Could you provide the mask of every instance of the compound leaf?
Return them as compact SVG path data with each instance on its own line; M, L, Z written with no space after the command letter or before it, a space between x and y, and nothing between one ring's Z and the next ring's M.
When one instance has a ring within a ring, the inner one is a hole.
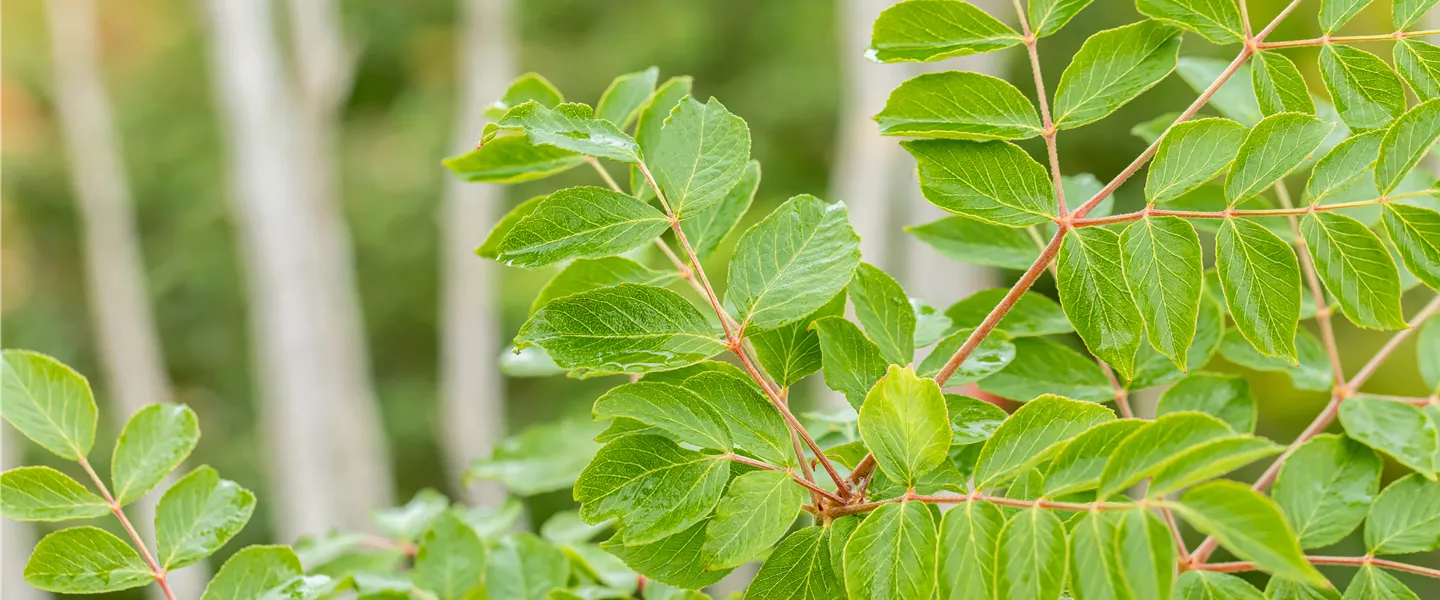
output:
M1261 193L1305 162L1327 137L1335 125L1302 113L1279 113L1264 118L1249 131L1226 178L1225 197L1232 207Z
M1123 275L1144 324L1149 342L1157 351L1171 359L1179 369L1186 369L1188 352L1195 338L1198 325L1203 281L1203 256L1198 235L1189 223L1180 218L1163 216L1142 219L1126 227L1120 241L1123 258Z
M1388 250L1376 235L1362 223L1350 217L1334 212L1313 212L1301 219L1301 230L1320 279L1334 296L1347 317L1358 326L1376 329L1402 329L1406 327L1400 304L1401 292L1399 274Z
M1231 165L1246 137L1248 129L1234 121L1220 117L1183 122L1170 128L1161 141L1147 175L1145 194L1148 201L1153 203L1166 202L1180 197L1212 179Z

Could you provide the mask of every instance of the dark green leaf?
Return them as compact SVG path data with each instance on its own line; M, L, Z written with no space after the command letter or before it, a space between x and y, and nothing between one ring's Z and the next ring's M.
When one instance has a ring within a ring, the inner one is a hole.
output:
M1426 208L1391 202L1384 206L1384 223L1407 269L1426 285L1440 291L1440 212Z
M987 489L1004 482L1019 472L1055 455L1068 441L1094 426L1114 420L1114 414L1104 406L1047 394L1021 407L999 427L982 448L974 477L979 489Z
M685 379L683 385L715 408L737 445L759 458L776 465L792 465L795 459L788 430L778 410L756 389L751 381L726 372L703 372Z
M39 466L26 466L9 470L0 475L0 515L16 521L59 521L99 517L110 512L108 503L68 476L49 467Z
M851 535L844 549L844 581L848 597L854 600L923 600L933 596L936 584L937 536L935 518L925 503L906 501L883 505L868 516Z
M1013 340L1016 356L1004 369L982 380L978 386L985 392L1018 401L1026 401L1045 394L1054 393L1091 402L1105 402L1113 399L1114 391L1107 377L1094 361L1063 345L1040 338L1020 338Z
M154 576L136 550L112 534L98 528L85 526L61 530L47 535L39 541L23 570L25 582L38 589L57 593L78 594L90 594L118 591L143 586L154 581Z
M513 227L500 244L496 259L513 266L535 268L574 258L599 258L620 254L650 241L668 228L670 222L664 213L633 197L603 188L587 186L563 189L552 194Z
M1401 554L1432 551L1440 547L1440 483L1426 480L1417 474L1410 474L1390 484L1379 494L1369 512L1364 535L1367 551L1372 554Z
M1315 115L1316 108L1303 78L1295 64L1287 57L1277 51L1258 51L1255 56L1256 63L1252 71L1253 83L1262 113L1266 115L1288 112L1294 112ZM1227 5L1234 7L1232 2L1223 2Z
M1226 218L1218 236L1216 244L1216 264L1228 308L1240 332L1262 354L1296 363L1298 359L1294 342L1300 311L1300 275L1298 262L1290 246L1263 226L1249 220Z
M884 109L874 117L882 135L983 141L1025 139L1039 135L1041 125L1033 105L1014 86L999 78L975 72L948 71L924 74L904 82L891 93Z
M809 326L819 318L843 315L845 304L845 296L840 294L813 313L793 323L774 329L748 334L747 338L755 350L756 358L777 384L783 388L789 387L803 378L821 369L823 363L819 334Z
M1294 388L1312 391L1328 391L1334 384L1332 369L1322 343L1309 330L1302 328L1297 330L1296 343L1298 351L1298 365L1293 365L1281 359L1261 355L1239 332L1231 331L1225 335L1220 348L1220 353L1226 360L1254 370L1288 373Z
M595 111L596 117L609 121L622 129L627 128L637 117L643 105L653 94L658 80L658 68L651 67L642 71L621 75L615 78L599 99Z
M911 368L891 365L886 375L868 393L859 411L859 432L880 466L890 477L913 487L919 478L943 463L950 446L951 429L944 397L935 381L917 376Z
M601 545L605 550L618 557L630 568L654 581L686 589L699 589L715 583L730 573L730 569L710 571L705 569L701 549L706 539L706 522L702 521L680 532L651 543L634 543L622 538L623 531Z
M979 443L987 440L1008 416L1004 410L994 405L972 397L953 394L945 394L945 401L952 428L951 447Z
M1340 404L1339 419L1349 437L1388 455L1397 461L1432 480L1436 479L1436 467L1434 458L1437 452L1437 425L1420 409L1406 403L1366 396L1358 396L1346 400Z
M801 319L832 300L849 283L860 260L859 237L851 226L844 203L827 204L812 196L802 195L791 198L742 235L729 268L726 303L737 311L741 328L770 329Z
M627 283L655 286L664 286L678 277L675 271L656 271L624 257L605 257L596 259L577 259L569 264L543 287L531 305L530 312L534 313L554 299L598 288Z
M681 100L691 94L693 81L690 76L678 76L669 79L658 87L656 91L641 107L635 130L635 138L642 150L644 156L654 156L658 150L664 123ZM630 168L632 194L642 199L655 199L654 191L636 166Z
M585 156L555 146L534 144L524 135L507 135L497 137L466 153L445 159L441 162L460 180L468 182L503 184L513 184L542 179L568 170L585 163Z
M921 191L927 200L949 212L1006 227L1024 227L1049 221L1055 214L1054 187L1045 168L1016 145L1004 141L980 142L957 140L915 140L900 144L917 159Z
M593 418L598 421L626 417L667 431L680 441L704 448L727 450L732 448L730 433L716 407L711 401L685 388L666 383L639 381L615 387L597 399L594 405Z
M1017 301L996 326L1012 337L1029 337L1069 333L1074 330L1060 306L1049 298L1038 293L1025 293ZM949 307L944 314L952 320L951 332L978 327L989 313L1001 302L1009 290L1002 288L993 288L979 291Z
M1062 75L1055 94L1054 110L1056 127L1063 129L1075 128L1102 119L1158 83L1176 67L1181 33L1179 29L1156 20L1149 20L1095 33L1084 43Z
M1279 113L1264 118L1249 131L1226 178L1225 195L1231 207L1260 194L1302 164L1321 146L1335 125L1302 113Z
M197 415L185 405L171 404L152 404L141 409L132 416L120 434L112 460L111 476L114 496L118 504L125 505L141 498L178 466L190 453L198 442L200 434Z
M636 373L680 367L703 360L723 350L719 331L695 307L677 293L658 287L624 283L613 287L600 288L554 300L538 311L522 326L515 340L517 350L533 345L541 346L559 366L568 369L584 369L595 374L618 373Z
M867 56L880 62L931 61L988 52L1020 43L1020 36L1004 24L969 3L952 0L912 0L897 4L884 11L875 21L871 41Z
M805 489L792 481L790 473L784 471L758 470L741 475L733 480L715 508L715 516L708 521L705 543L700 551L708 569L723 569L736 567L750 560L779 541L789 529L809 495Z
M916 320L916 327L914 343L914 348L921 348L932 345L939 340L952 325L951 319L932 306L917 298L910 298L909 303Z
M1406 110L1404 91L1399 78L1383 60L1371 53L1344 44L1326 44L1320 50L1321 75L1339 113L1347 125L1356 130L1383 128Z
M939 599L944 600L965 600L973 598L993 598L995 582L995 559L999 534L1005 523L1005 519L1000 510L990 502L974 501L960 504L946 512L940 524L938 566Z
M1258 567L1279 577L1323 586L1327 582L1304 557L1297 541L1274 502L1243 484L1222 480L1208 483L1189 490L1172 508L1199 531L1213 536L1227 549L1242 559L1255 562Z
M1364 519L1379 488L1382 463L1374 451L1359 443L1338 435L1325 434L1308 441L1288 457L1278 474L1272 494L1298 537L1302 548L1317 548L1334 544L1350 534Z
M1365 174L1370 171L1376 160L1384 132L1377 130L1354 135L1338 145L1316 162L1306 187L1306 194L1311 202L1318 202L1346 191Z
M627 545L650 543L679 532L704 519L719 499L729 474L729 461L722 456L709 455L681 448L666 438L650 435L627 435L614 440L601 449L577 479L573 496L581 504L580 515L589 524L616 517L621 521Z
M1061 305L1091 353L1110 364L1124 378L1129 379L1133 371L1134 357L1141 341L1142 327L1141 317L1125 279L1125 262L1121 254L1121 236L1113 231L1098 227L1071 229L1066 235L1059 254L1057 277Z
M877 346L872 342L852 323L839 316L831 316L815 320L810 327L815 330L819 337L825 381L827 386L844 394L851 405L858 410L864 401L866 395L878 380L885 375L887 363L881 355Z
M1301 219L1301 228L1319 277L1353 323L1364 327L1378 329L1404 329L1406 325L1401 311L1399 274L1387 248L1364 224L1350 217L1332 212L1313 212Z
M984 221L956 216L950 216L922 225L905 227L906 231L938 251L947 258L967 263L1021 270L1028 268L1039 256L1040 250L1024 230L994 225Z
M1165 468L1188 450L1209 441L1234 435L1229 426L1215 417L1198 412L1183 412L1164 415L1145 425L1121 442L1106 465L1100 480L1098 497L1102 499L1121 493L1133 485Z
M71 461L83 460L93 445L97 418L95 402L87 380L75 371L51 357L35 352L20 350L3 350L3 389L0 393L0 415L25 436L56 455Z
M1058 517L1050 511L1032 508L1020 511L1009 519L999 534L996 561L996 598L1017 599L1036 599L1059 598L1065 579L1068 548L1066 543L1064 526Z
M1078 520L1068 525L1070 562L1069 569L1069 590L1076 600L1130 598L1117 589L1121 584L1116 562L1117 524L1118 513L1094 511L1081 515Z
M560 104L552 109L533 102L528 102L510 109L499 123L503 127L523 129L530 143L539 146L550 146L599 158L605 158L628 163L641 162L640 149L636 141L610 122L595 117L591 108L583 104L573 103Z
M475 254L481 257L493 260L497 258L502 241L520 221L534 212L541 202L548 198L548 194L532 197L517 205L494 225L481 245L475 249Z
M255 495L234 482L221 479L215 470L203 465L179 480L162 496L156 508L155 527L158 553L156 557L163 569L172 570L200 561L222 547L249 522L255 506Z
M1182 369L1186 367L1187 353L1194 339L1199 315L1203 275L1202 253L1197 233L1187 221L1173 217L1153 217L1140 220L1127 227L1121 239L1124 262L1124 276L1145 325L1150 344Z
M854 307L857 319L869 338L875 342L881 353L891 364L905 365L912 362L914 348L915 316L903 288L889 275L877 267L861 262L848 286L849 296Z
M745 598L752 600L832 600L843 596L842 585L831 566L830 533L825 527L811 526L797 531L785 538L760 568L745 594Z
M1227 424L1236 432L1253 433L1258 413L1257 404L1251 393L1249 383L1238 376L1201 372L1186 376L1161 395L1156 406L1157 416L1184 411L1196 411L1215 416Z
M730 113L718 100L712 99L703 104L692 97L682 98L665 120L654 150L647 157L645 164L652 170L654 178L674 213L682 217L691 216L721 201L743 176L749 160L750 136L748 128L743 119Z
M1393 55L1396 68L1400 74L1410 86L1413 92L1423 101L1440 97L1440 47L1411 38L1399 40L1394 46Z
M742 177L719 202L704 210L690 215L682 221L681 225L697 256L702 259L714 253L725 238L734 230L750 207L759 185L761 172L759 162L752 159L747 165Z
M1230 166L1246 137L1247 129L1235 121L1219 118L1209 118L1183 122L1174 126L1164 135L1147 175L1145 194L1148 201L1155 203L1173 200L1209 181Z

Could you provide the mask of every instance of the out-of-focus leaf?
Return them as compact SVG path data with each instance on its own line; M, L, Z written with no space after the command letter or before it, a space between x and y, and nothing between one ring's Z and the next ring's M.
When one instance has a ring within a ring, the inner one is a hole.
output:
M1437 472L1435 461L1440 435L1435 424L1423 410L1406 403L1366 396L1357 396L1346 400L1340 404L1339 419L1349 437L1390 456L1399 462L1432 480L1436 480Z
M1195 528L1214 537L1226 548L1242 559L1255 562L1258 567L1279 577L1325 586L1326 581L1305 558L1295 537L1274 502L1243 484L1222 480L1201 485L1187 492L1172 508Z
M563 172L585 163L586 159L583 155L553 146L533 144L525 135L507 135L497 137L466 153L444 159L441 163L462 181L479 183L514 184L541 179Z
M1318 548L1336 543L1351 533L1364 519L1379 488L1382 464L1378 455L1371 449L1346 437L1326 433L1307 442L1289 456L1279 472L1272 494L1299 539L1302 548Z
M979 386L982 391L1018 401L1026 401L1047 394L1054 393L1091 402L1105 402L1113 399L1114 391L1107 377L1094 361L1063 345L1048 340L1036 338L1019 338L1012 341L1015 348L1015 358L1003 369L980 381Z
M1428 481L1417 474L1411 474L1393 482L1381 492L1370 509L1364 535L1367 551L1372 554L1400 554L1431 551L1440 548L1440 484L1432 480Z
M529 427L506 439L496 446L489 457L476 461L466 473L466 479L500 480L513 493L526 496L568 488L591 459L600 446L591 440L603 429L603 424L581 423L567 419Z
M950 259L968 263L1022 270L1028 268L1039 256L1039 249L1025 231L959 216L951 216L922 225L905 227L906 231Z
M1185 411L1196 411L1212 415L1229 425L1234 431L1253 434L1258 414L1257 403L1251 393L1249 382L1237 376L1202 372L1186 376L1160 396L1156 408L1156 416Z
M658 80L658 68L651 67L642 71L617 76L603 93L596 104L595 117L609 121L622 129L627 128L637 117L643 105L653 94Z
M1075 331L1058 303L1043 295L1034 292L1022 295L996 326L1012 337L1029 337L1069 333ZM1002 288L993 288L979 291L949 307L944 314L952 320L950 332L978 327L989 313L1000 303L1009 290Z

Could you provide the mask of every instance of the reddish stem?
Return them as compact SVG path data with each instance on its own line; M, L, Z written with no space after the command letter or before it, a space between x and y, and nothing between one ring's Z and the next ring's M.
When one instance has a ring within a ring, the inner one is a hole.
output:
M1306 560L1314 565L1343 566L1354 566L1359 567L1368 565L1387 569L1415 574L1433 578L1440 578L1440 569L1434 569L1366 556L1356 557L1321 556L1305 556ZM1190 565L1190 569L1222 573L1234 573L1260 570L1253 562L1228 562L1222 563Z
M110 510L118 519L139 550L157 583L168 600L175 600L176 597L168 584L166 571L159 564L150 552L147 546L123 511L122 506L118 503L85 457L81 456L78 461L80 465L100 492L102 497L108 505Z

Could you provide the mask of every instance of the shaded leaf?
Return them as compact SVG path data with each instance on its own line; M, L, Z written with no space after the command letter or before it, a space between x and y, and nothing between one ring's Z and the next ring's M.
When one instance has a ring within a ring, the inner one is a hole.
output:
M1264 438L1250 435L1235 435L1211 440L1192 447L1169 460L1164 467L1154 474L1146 491L1147 497L1157 498L1224 475L1261 459L1280 454L1284 448Z
M938 559L939 599L944 600L966 600L972 598L993 598L995 582L995 560L999 535L1005 523L1004 515L995 505L982 501L973 501L960 504L945 512L940 525Z
M552 590L565 587L570 574L570 564L562 551L530 533L518 532L500 539L490 550L485 577L485 597L489 600L547 600Z
M996 326L1012 337L1026 337L1068 333L1074 330L1059 304L1044 295L1032 292L1022 295ZM1009 290L1002 288L993 288L979 291L949 307L944 314L952 320L951 332L978 327L992 310L1001 303Z
M1365 225L1350 217L1332 212L1313 212L1301 219L1301 228L1319 277L1351 321L1363 327L1379 329L1404 329L1406 325L1401 311L1399 274L1386 247Z
M1058 598L1065 582L1068 547L1066 543L1064 524L1052 512L1034 508L1019 511L1008 520L999 535L996 562L996 594L998 598L1017 599L1033 599Z
M1260 591L1240 577L1228 574L1193 570L1182 573L1177 581L1175 596L1176 600L1266 600Z
M1216 417L1238 432L1253 433L1258 414L1257 403L1246 380L1237 376L1202 372L1188 375L1160 395L1156 408L1156 416L1185 411L1198 411Z
M1346 191L1365 174L1369 172L1378 157L1383 131L1371 131L1352 136L1339 144L1316 162L1306 186L1306 195L1313 204Z
M946 387L968 384L981 380L1001 370L1013 360L1016 354L1016 348L1003 333L991 331L942 385ZM936 376L968 339L974 330L967 329L958 331L941 340L919 365L919 371L922 376L931 377Z
M862 262L856 270L848 286L848 291L858 321L870 339L875 342L881 353L891 364L905 365L911 362L913 355L916 320L908 298L898 282L879 268Z
M1338 435L1326 434L1317 436L1303 445L1288 457L1278 474L1272 494L1298 538L1302 548L1317 548L1334 544L1350 534L1364 519L1379 488L1382 463L1374 451L1355 441Z
M1360 568L1347 587L1343 600L1419 600L1419 596L1409 589L1400 581L1393 576L1372 565L1365 565Z
M429 591L442 600L457 600L468 597L471 592L482 585L488 556L488 549L471 526L464 521L452 511L447 511L438 517L419 542L411 574L416 586Z
M1386 228L1398 251L1408 271L1422 282L1433 289L1440 290L1440 212L1431 209L1391 202L1384 206L1384 220Z
M810 327L816 320L825 317L842 315L845 307L845 294L839 294L828 303L809 315L793 323L774 329L752 333L746 336L755 350L756 358L778 385L783 388L789 387L803 378L821 369L823 360L819 334Z
M595 113L596 118L607 120L624 130L637 118L643 105L653 95L658 79L658 68L651 67L642 71L617 76L602 94L596 106Z
M1431 551L1440 548L1440 482L1428 481L1415 473L1394 481L1381 492L1370 509L1364 535L1367 551L1372 554L1400 554Z
M991 224L984 221L957 216L949 216L927 224L905 227L906 231L950 259L975 264L1021 270L1028 268L1039 256L1040 250L1023 230Z
M1380 192L1387 195L1393 192L1429 151L1440 136L1440 99L1422 103L1401 115L1387 130L1382 139L1375 168L1375 181Z
M776 465L792 465L795 459L791 445L789 432L778 410L756 389L751 381L725 372L703 372L685 379L682 386L697 393L719 415L737 445L759 458Z
M466 473L465 480L500 480L512 494L527 496L569 488L581 471L590 461L600 446L591 440L602 430L600 425L565 419L531 426L507 438L495 447L489 456L474 462Z
M544 286L531 304L530 313L534 313L554 299L598 288L609 287L623 283L632 283L644 285L662 287L677 278L677 272L653 270L627 258L614 256L595 259L578 259L571 262Z
M1122 419L1099 424L1083 432L1061 448L1045 474L1044 492L1047 497L1056 497L1066 494L1093 489L1099 485L1106 463L1123 441L1147 422L1134 419Z
M585 163L585 156L555 146L534 144L524 135L508 135L494 138L481 146L462 154L444 159L441 163L460 180L468 182L504 184L513 184L542 179L568 170Z
M815 320L810 327L819 335L825 381L827 386L844 394L851 405L858 410L864 401L866 395L878 380L885 375L887 364L876 345L863 335L857 326L838 315Z
M1438 437L1436 424L1420 409L1406 403L1365 396L1357 396L1346 400L1340 404L1339 419L1349 437L1379 451L1432 480L1437 477L1434 457L1437 453Z
M1040 338L1018 338L1013 341L1016 357L1003 369L979 382L979 387L982 391L1018 401L1026 401L1047 394L1054 393L1091 402L1104 402L1114 399L1114 390L1107 377L1094 361L1063 345Z
M1393 47L1394 64L1399 73L1410 86L1411 90L1423 101L1440 97L1440 47L1414 39L1400 39Z
M689 215L681 223L682 230L686 232L687 238L696 254L702 260L716 251L722 242L737 226L751 205L759 186L761 172L759 162L751 159L747 165L740 179L719 202L706 209Z
M1137 9L1144 15L1175 24L1197 33L1214 44L1227 44L1243 41L1243 28L1240 11L1234 2L1223 0L1137 0Z
M705 569L701 551L706 538L706 521L701 521L680 532L650 543L634 543L622 538L623 532L602 543L601 547L619 558L630 568L654 581L685 589L699 589L715 583L730 573L730 569L710 571Z
M1262 113L1266 115L1288 112L1302 113L1313 115L1317 112L1302 75L1292 61L1281 53L1273 51L1258 51L1255 55L1256 61L1252 70L1253 83ZM1233 3L1225 2L1232 7Z
M597 421L626 417L667 431L679 441L705 448L728 450L732 447L730 433L716 407L710 400L682 387L666 383L641 381L614 387L595 401L592 417Z
M1292 385L1298 389L1314 391L1328 391L1334 384L1332 369L1322 343L1307 329L1299 328L1295 339L1298 352L1298 364L1293 365L1281 359L1261 355L1239 332L1233 331L1225 335L1220 347L1220 353L1227 360L1250 369L1285 373L1289 375Z

